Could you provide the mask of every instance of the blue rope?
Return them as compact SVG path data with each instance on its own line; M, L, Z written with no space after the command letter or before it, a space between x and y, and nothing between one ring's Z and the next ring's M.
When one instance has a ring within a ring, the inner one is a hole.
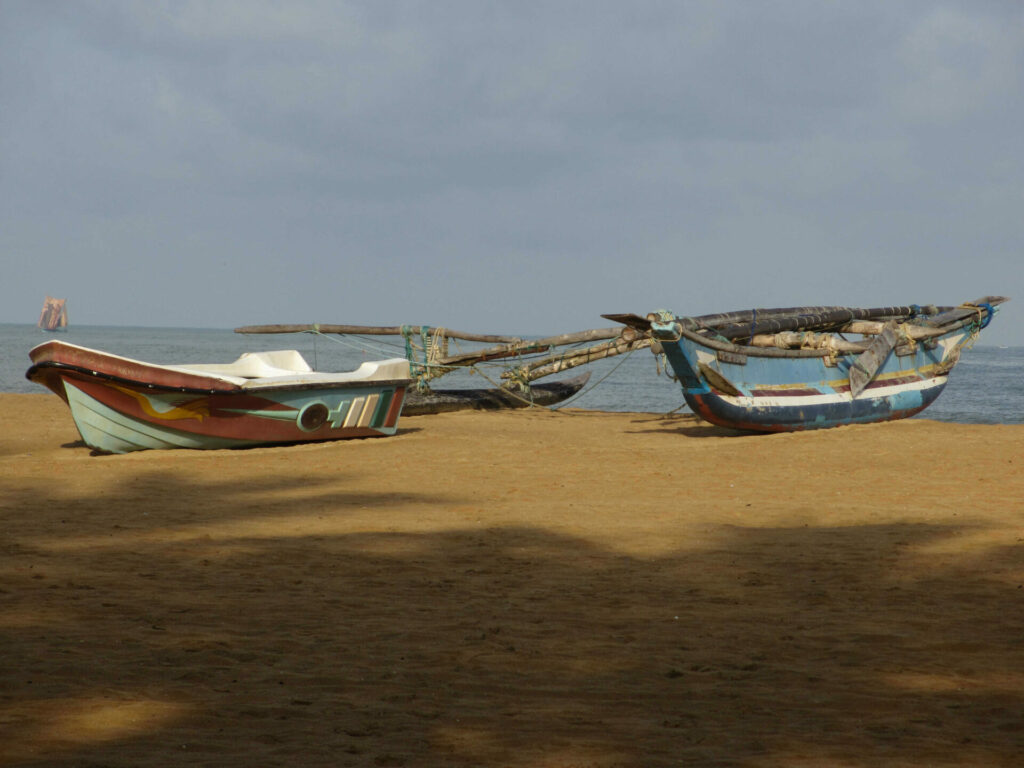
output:
M990 322L994 313L994 307L989 303L983 302L975 305L986 310L986 316L979 326L979 330L982 330L986 328Z
M410 363L410 372L412 376L416 376L418 372L411 344L411 326L403 324L400 330L405 342L405 354L407 359Z

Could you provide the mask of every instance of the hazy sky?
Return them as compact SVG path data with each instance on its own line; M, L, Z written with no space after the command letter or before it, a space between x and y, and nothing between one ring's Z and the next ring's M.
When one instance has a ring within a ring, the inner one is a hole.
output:
M527 2L341 2L0 0L0 322L35 322L44 294L67 296L72 323L223 327L262 322L408 323L507 333L558 333L608 325L599 314L668 308L686 314L800 304L956 303L989 294L1013 295L983 343L1024 344L1024 2L827 2Z

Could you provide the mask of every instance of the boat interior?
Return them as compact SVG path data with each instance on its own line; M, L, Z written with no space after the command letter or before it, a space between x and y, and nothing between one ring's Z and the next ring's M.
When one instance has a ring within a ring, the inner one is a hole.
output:
M232 363L193 364L161 366L176 371L216 377L244 388L254 388L305 383L332 383L409 379L409 365L407 359L401 358L364 362L354 371L337 373L315 372L297 350L279 350L275 351L245 353Z

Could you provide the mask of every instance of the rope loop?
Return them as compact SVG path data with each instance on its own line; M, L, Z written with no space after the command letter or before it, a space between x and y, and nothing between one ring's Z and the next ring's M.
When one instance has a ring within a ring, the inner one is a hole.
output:
M677 318L672 311L664 309L659 309L653 313L657 322L664 324L672 323L675 322L682 323L687 320L694 322L691 318ZM682 337L682 335L679 331L674 339L665 339L670 342L679 341Z
M994 314L994 308L990 303L982 302L977 305L980 308L985 310L986 314L984 319L980 325L979 330L985 329L989 324Z
M994 307L989 303L985 302L981 302L976 304L969 304L967 303L960 305L960 308L969 309L977 313L977 317L975 324L978 331L982 330L988 326L994 313Z

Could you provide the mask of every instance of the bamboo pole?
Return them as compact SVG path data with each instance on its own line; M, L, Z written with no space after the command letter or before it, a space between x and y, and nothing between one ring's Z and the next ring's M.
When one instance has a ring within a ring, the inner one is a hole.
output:
M812 348L828 346L839 351L859 352L866 348L864 343L852 342L833 337L829 334L821 334L806 332L785 331L774 334L755 334L750 341L751 346L768 347L776 346L781 348L806 346ZM866 336L878 336L891 326L890 323L871 320L856 320L846 323L835 330L840 333L848 333ZM896 330L900 336L916 341L940 336L948 333L948 327L930 327L904 322L897 325ZM976 312L974 308L958 309L956 316L962 319ZM834 340L827 345L817 337L823 336ZM953 311L943 313L948 316L953 316Z
M515 343L505 344L467 352L438 359L436 364L446 366L461 366L491 360L507 358L522 354L530 354L546 352L553 347L579 343L587 341L614 338L636 338L636 332L628 328L608 328L577 332L533 340L519 340Z
M515 344L524 342L521 337L469 333L450 329L430 326L371 326L324 324L273 324L271 325L252 325L235 328L233 332L241 334L276 334L310 332L316 331L323 333L358 335L384 335L401 336L405 332L412 331L418 334L422 329L432 335L441 330L445 336L462 340L498 344Z
M848 324L839 329L842 333L854 333L867 336L874 336L882 333L887 324L881 322L865 321L856 321ZM914 340L929 338L945 334L945 330L937 328L928 328L903 322L899 327L900 331L905 335Z
M841 339L830 334L826 334L791 332L782 332L777 334L757 334L752 339L749 345L761 347L794 348L808 348L815 349L826 348L845 353L859 353L866 348L865 344Z
M759 334L812 329L823 330L841 327L852 321L861 320L877 320L913 316L917 309L906 305L863 309L859 308L841 308L818 313L809 313L792 316L781 315L767 319L758 318L749 323L733 323L715 327L714 331L719 335L728 339L748 339ZM684 323L690 330L699 331L702 325L689 318L681 318L680 322Z
M747 339L759 334L810 329L825 330L840 328L853 321L885 321L897 319L919 318L915 324L927 328L941 328L968 318L980 312L978 308L982 304L997 305L1009 300L1000 296L987 296L972 302L968 306L946 307L906 305L871 308L822 307L791 308L800 312L792 313L788 310L759 310L755 312L731 313L690 318L678 318L688 329L696 331L711 328L719 335L728 339ZM738 315L749 315L749 321L738 322L731 319ZM720 318L725 318L731 322L720 323ZM655 319L652 314L647 319Z
M459 367L492 360L504 359L522 354L527 354L545 352L550 350L550 345L540 345L536 342L526 342L519 344L508 344L495 346L484 349L466 352L437 359L434 363L441 366Z
M501 374L502 378L509 379L524 377L530 381L550 375L598 360L618 355L633 350L650 346L651 340L646 337L636 337L631 339L622 338L615 341L560 355L553 355Z
M565 334L549 337L537 340L533 343L555 346L566 345L601 339L612 339L628 335L635 335L634 330L619 327L596 329Z
M755 317L763 320L781 317L788 317L811 314L817 315L843 309L837 306L805 306L801 307L752 309L687 317L701 327L716 328L725 325L741 323L750 323ZM649 331L651 322L657 319L653 313L643 317L630 313L625 314L603 314L602 317L621 323L641 331Z

